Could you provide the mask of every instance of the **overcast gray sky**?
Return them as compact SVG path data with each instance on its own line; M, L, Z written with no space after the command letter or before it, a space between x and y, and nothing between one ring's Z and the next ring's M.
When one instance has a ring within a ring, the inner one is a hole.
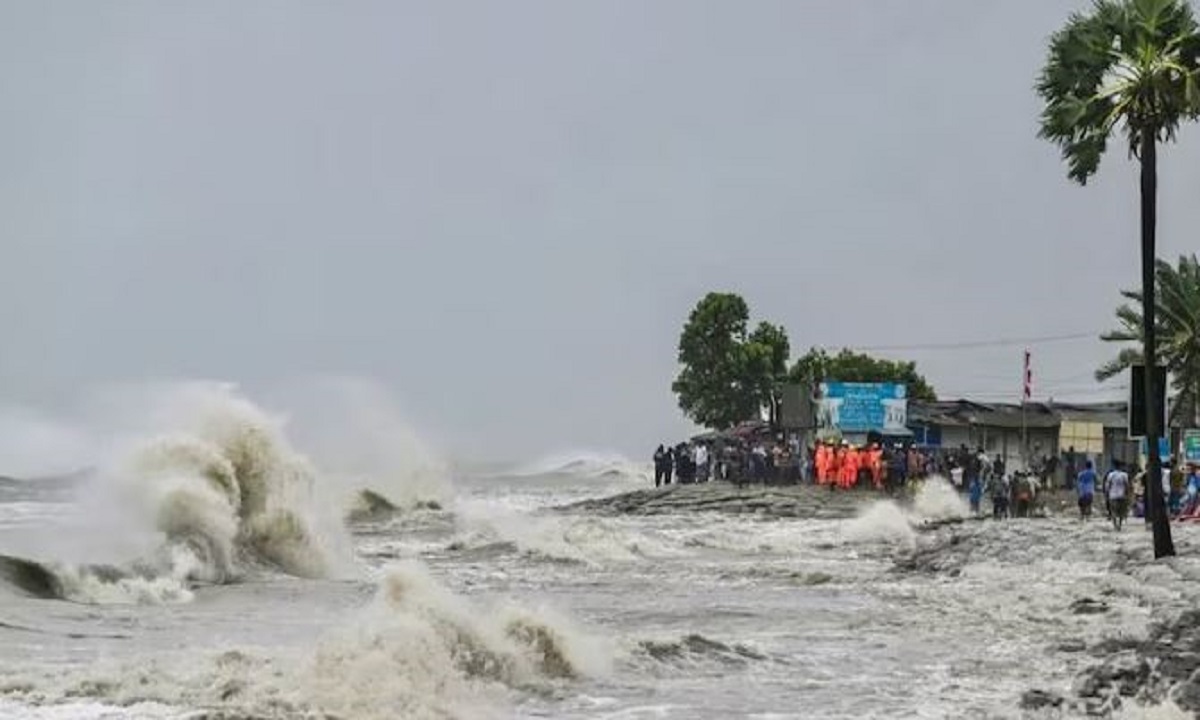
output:
M785 324L794 346L887 346L1092 332L1109 326L1117 288L1138 282L1136 177L1118 145L1085 190L1068 183L1055 148L1035 137L1038 101L1031 89L1049 36L1083 0L872 0L525 2L59 2L11 0L0 5L0 398L51 408L94 386L143 378L218 378L242 383L251 394L281 379L331 373L373 378L393 392L411 423L458 456L520 457L577 446L639 452L686 429L670 392L679 327L700 295L715 288L743 293L756 317ZM896 354L917 359L943 395L1018 395L1021 346ZM1200 225L1198 132L1189 130L1163 158L1160 242L1164 255L1194 250ZM1109 350L1086 339L1033 346L1040 397L1102 399L1087 377Z

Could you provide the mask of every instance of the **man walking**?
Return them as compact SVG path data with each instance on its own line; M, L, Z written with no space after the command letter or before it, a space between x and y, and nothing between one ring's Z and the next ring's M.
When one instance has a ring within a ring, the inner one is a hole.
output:
M1078 498L1078 503L1081 519L1086 521L1091 517L1097 477L1093 467L1093 462L1088 460L1083 471L1079 473L1075 481Z
M1116 530L1121 530L1128 511L1129 477L1127 473L1123 471L1121 462L1114 460L1113 470L1109 472L1105 479L1104 488L1108 501L1110 517Z

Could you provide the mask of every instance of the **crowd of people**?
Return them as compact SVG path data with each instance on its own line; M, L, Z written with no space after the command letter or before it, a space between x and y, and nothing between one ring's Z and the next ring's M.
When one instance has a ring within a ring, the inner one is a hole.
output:
M685 442L672 446L660 444L654 453L655 487L677 483L687 484L712 480L727 480L738 483L809 483L840 490L867 488L896 491L910 481L938 475L950 478L964 490L973 479L1005 474L1005 464L1002 458L990 458L981 449L973 453L964 446L958 449L924 448L909 444L870 442L861 447L844 440L820 440L808 447L801 447L798 439L778 440L751 437Z
M1074 479L1081 519L1088 520L1092 515L1097 493L1104 500L1106 514L1119 530L1129 512L1135 517L1147 517L1146 471L1142 468L1131 477L1123 462L1114 459L1111 469L1101 479L1092 461L1087 460L1084 468ZM1176 468L1168 458L1162 466L1161 486L1167 512L1172 519L1183 521L1200 521L1200 466L1189 464L1182 468Z
M1008 471L1003 456L991 456L982 448L931 448L899 443L868 442L861 447L844 440L820 440L808 447L801 447L797 439L783 440L759 437L702 440L658 446L654 454L655 486L726 480L742 485L749 483L778 484L808 483L835 491L868 488L896 493L912 482L936 475L944 477L967 497L973 514L982 515L985 498L991 500L991 516L996 520L1043 514L1045 492L1057 489L1075 490L1082 519L1092 517L1097 496L1104 502L1104 512L1119 528L1127 516L1146 516L1145 471L1113 459L1107 472L1101 476L1094 461L1069 451L1064 458L1040 455L1028 470ZM1163 464L1163 491L1170 517L1183 521L1200 521L1200 466L1173 467L1169 457Z

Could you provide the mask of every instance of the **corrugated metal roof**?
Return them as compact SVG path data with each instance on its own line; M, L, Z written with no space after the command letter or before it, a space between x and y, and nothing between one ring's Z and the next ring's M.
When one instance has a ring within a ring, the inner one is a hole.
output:
M1063 420L1094 422L1102 423L1106 428L1126 428L1125 403L1066 404L1028 403L1023 407L1018 403L983 403L962 399L963 400L930 402L910 400L908 406L908 425L974 426L1004 428L1057 428Z

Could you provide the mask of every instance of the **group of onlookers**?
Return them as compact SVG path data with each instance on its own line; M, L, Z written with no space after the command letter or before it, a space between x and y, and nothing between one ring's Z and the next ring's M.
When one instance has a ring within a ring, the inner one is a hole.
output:
M958 486L964 489L972 477L986 477L985 473L1004 474L1004 460L991 460L980 450L975 454L964 447L954 450L923 448L911 445L874 442L858 447L846 441L820 440L810 447L801 447L797 438L781 439L750 437L685 442L672 446L664 444L658 446L653 455L656 486L723 480L738 482L792 484L805 482L841 489L873 487L893 491L904 486L909 481L936 475L954 477Z
M653 457L655 469L655 485L658 487L676 482L684 484L709 481L711 471L711 461L708 445L701 443L681 443L673 447L658 446Z
M1086 519L1090 518L1098 489L1105 502L1106 510L1118 528L1126 515L1131 511L1135 517L1146 517L1146 490L1147 474L1145 469L1140 470L1131 478L1122 462L1114 459L1111 470L1101 480L1091 460L1086 460L1084 469L1075 477L1074 485L1077 495L1081 518ZM1200 520L1200 467L1192 463L1181 469L1173 467L1171 460L1167 458L1162 467L1161 485L1167 513L1172 518L1185 521Z

